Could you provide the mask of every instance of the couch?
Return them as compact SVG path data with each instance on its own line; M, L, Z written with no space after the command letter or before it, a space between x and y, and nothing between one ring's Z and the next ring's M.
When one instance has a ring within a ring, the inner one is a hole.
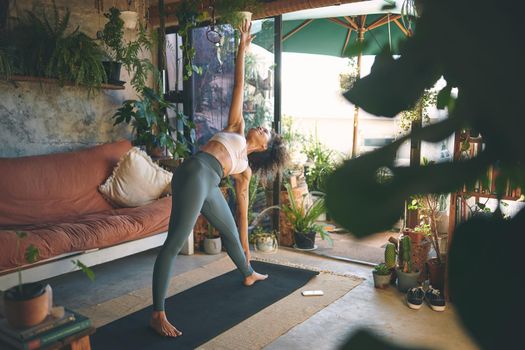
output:
M129 141L125 140L73 152L15 158L0 158L0 276L13 271L17 266L26 265L24 258L25 248L31 244L38 248L40 261L48 261L75 253L91 251L141 239L167 231L172 200L168 197L162 198L144 206L129 208L113 208L98 190L98 186L106 180L121 157L132 147ZM16 247L17 242L16 231L25 231L28 235L21 240L21 249L17 252Z

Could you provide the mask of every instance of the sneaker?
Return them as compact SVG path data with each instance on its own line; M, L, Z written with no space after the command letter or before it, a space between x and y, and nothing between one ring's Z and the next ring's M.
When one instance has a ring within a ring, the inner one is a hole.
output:
M432 288L429 284L429 288L426 290L425 294L425 298L430 307L435 311L444 311L446 307L446 302L444 297L441 293L440 290Z
M412 309L420 309L423 303L425 293L422 287L416 287L408 290L406 295L407 305Z

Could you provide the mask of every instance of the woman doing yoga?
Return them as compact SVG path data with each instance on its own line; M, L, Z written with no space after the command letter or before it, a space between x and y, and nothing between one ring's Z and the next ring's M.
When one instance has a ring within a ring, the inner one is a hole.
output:
M153 311L149 325L162 336L176 337L183 334L167 320L164 308L164 303L174 260L193 228L200 212L215 227L219 230L222 241L229 255L242 275L244 286L250 286L257 281L264 280L267 276L255 272L250 265L250 253L247 234L248 228L247 210L248 206L248 189L252 172L267 174L273 172L282 166L287 156L281 137L272 133L263 127L251 128L244 137L245 124L242 113L244 80L244 63L245 51L252 41L250 33L251 23L245 20L240 29L240 41L236 58L234 77L233 95L226 128L212 137L209 142L202 147L198 153L186 161L175 171L172 181L172 208L167 238L155 262L153 276ZM226 201L219 188L221 177L229 175L234 178L237 202L237 213L238 229Z

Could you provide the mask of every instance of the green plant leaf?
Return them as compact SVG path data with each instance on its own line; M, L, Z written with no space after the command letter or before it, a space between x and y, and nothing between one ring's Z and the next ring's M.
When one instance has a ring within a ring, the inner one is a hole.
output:
M28 263L33 263L37 261L39 257L39 250L32 244L30 244L27 248L25 252L25 258Z
M71 260L72 263L77 267L93 282L94 282L95 278L95 274L92 269L87 266L77 259L78 260Z

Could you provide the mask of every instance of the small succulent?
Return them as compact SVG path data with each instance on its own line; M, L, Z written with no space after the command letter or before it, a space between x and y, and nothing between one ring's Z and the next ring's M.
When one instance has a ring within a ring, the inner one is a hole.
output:
M378 275L388 275L392 272L390 270L385 263L380 263L374 267L374 273Z

